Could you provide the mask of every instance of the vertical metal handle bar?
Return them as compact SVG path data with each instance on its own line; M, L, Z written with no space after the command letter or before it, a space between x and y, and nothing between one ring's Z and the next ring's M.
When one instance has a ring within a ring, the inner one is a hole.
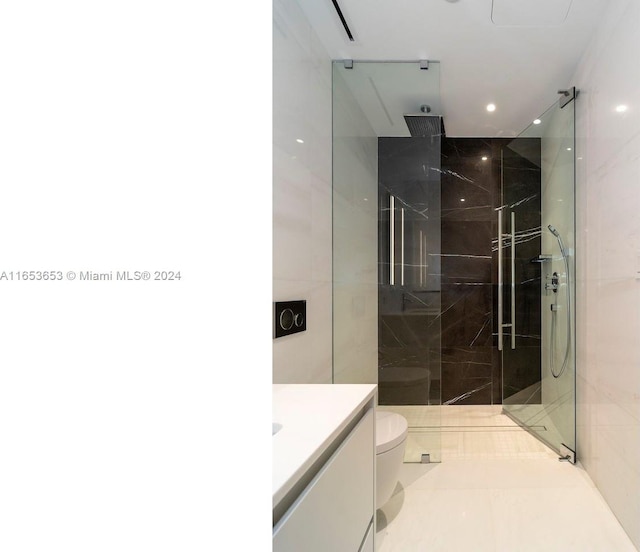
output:
M511 343L511 348L516 349L516 279L515 268L516 246L516 235L515 216L515 212L511 212L511 217L511 336L512 334Z
M390 260L389 265L389 282L391 286L395 285L394 273L395 271L395 260L394 256L395 248L395 199L393 195L390 195L390 202L389 206L390 212L390 247L389 256Z
M502 230L502 207L498 211L498 242L497 244L498 252L498 320L497 324L498 328L498 350L503 351L503 265L503 258L502 243L503 239Z
M401 285L404 286L405 282L405 212L404 208L401 208Z

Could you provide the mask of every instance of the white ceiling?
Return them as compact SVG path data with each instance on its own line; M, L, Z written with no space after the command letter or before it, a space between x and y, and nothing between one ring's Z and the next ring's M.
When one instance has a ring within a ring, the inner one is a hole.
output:
M377 136L411 136L404 118L404 114L419 114L421 105L427 105L431 110L430 115L441 115L439 63L429 63L429 70L420 70L418 63L354 63L353 69L346 69L342 63L338 63L334 70L334 87L339 86L342 81L347 86L364 113Z
M581 85L571 81L575 68L607 4L604 0L337 0L356 41L350 42L330 0L297 0L319 36L331 58L335 60L440 60L441 110L448 136L505 137L517 135L558 98L556 90ZM497 108L492 114L485 110L488 103L495 103Z

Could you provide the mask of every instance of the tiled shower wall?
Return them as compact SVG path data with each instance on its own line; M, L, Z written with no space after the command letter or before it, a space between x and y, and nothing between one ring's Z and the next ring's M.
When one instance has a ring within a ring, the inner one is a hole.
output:
M274 383L330 383L332 379L332 150L331 61L296 0L275 0L273 4L273 163L273 301L307 300L307 331L273 340L272 378Z
M417 377L418 369L429 370L430 381L419 378L423 387L429 386L430 403L459 404L499 404L502 400L502 379L501 354L497 349L497 208L501 206L502 150L512 139L443 138L438 164L429 150L429 140L412 138L381 138L379 142L379 172L381 197L390 189L423 186L431 197L424 205L417 202L412 207L428 213L430 220L438 222L440 243L429 252L440 259L429 267L429 275L439 277L438 285L430 284L439 296L437 301L424 289L410 289L411 282L380 291L381 326L379 394L381 404L427 404L425 391L395 381L393 386L388 383L390 366L403 379L409 381ZM532 197L532 212L539 228L540 169L513 153L505 166L522 197ZM524 388L539 376L539 352L525 357L535 359L532 366L511 371L510 390ZM405 301L390 318L384 307L398 294L410 297L428 297L420 310L405 308ZM532 334L531 341L539 340L539 312L527 326ZM386 203L381 199L381 240L387 225L384 210ZM439 178L425 172L439 172ZM538 275L533 287L540 286ZM437 194L438 210L434 209ZM536 222L526 221L536 227Z
M492 251L493 239L497 234L497 219L496 208L501 205L500 182L500 147L509 141L504 140L465 138L445 138L442 147L442 334L442 404L496 404L501 402L502 392L501 363L494 331L496 321L497 257Z
M378 139L379 225L379 271L378 275L379 349L379 367L378 371L379 405L436 404L440 402L441 338L440 223L441 202L440 137L433 140L429 138L382 138ZM394 240L390 238L392 196L394 203ZM395 261L390 265L390 247L395 253Z

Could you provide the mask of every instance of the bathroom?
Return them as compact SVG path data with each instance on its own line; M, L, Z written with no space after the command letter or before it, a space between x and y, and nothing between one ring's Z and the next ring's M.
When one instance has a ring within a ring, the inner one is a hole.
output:
M404 13L371 15L355 2L338 2L355 40L349 40L332 4L290 0L274 1L273 132L273 301L306 300L307 330L273 342L273 384L384 383L379 380L378 178L374 188L364 189L368 174L378 174L377 156L383 151L375 133L355 144L354 133L344 133L345 148L335 150L335 130L358 106L343 110L337 122L334 117L347 100L336 103L336 73L349 75L345 60L369 62L408 60L415 63L417 75L439 75L429 109L441 116L445 129L440 153L429 162L441 171L441 183L464 173L442 163L447 152L460 151L475 138L490 148L484 153L476 146L477 174L488 171L481 163L493 164L493 175L501 175L499 155L513 139L534 136L534 121L559 101L558 90L575 89L575 141L563 149L575 159L575 198L565 198L575 205L575 235L570 236L557 215L523 228L539 227L537 255L556 255L562 275L563 250L576 263L563 273L575 275L573 292L575 320L557 317L575 345L574 443L563 442L579 464L561 464L587 474L629 542L626 549L640 549L640 475L635 466L640 463L639 354L635 342L640 332L640 195L638 191L640 136L636 100L640 95L640 71L633 56L639 49L640 12L635 2L567 1L562 21L545 22L543 10L526 12L530 20L511 26L499 23L499 2L438 1L428 8L415 5ZM479 324L465 331L482 336L487 349L461 352L484 355L484 373L474 372L465 388L459 377L446 379L444 363L465 365L449 355L460 349L455 330L438 338L439 358L430 365L429 393L437 420L409 433L418 457L404 462L413 486L420 485L419 473L445 468L446 433L425 429L444 425L449 406L478 404L483 408L510 410L500 385L508 380L497 351L498 332L483 330L484 317ZM508 279L498 282L497 257L497 220L479 252L460 250L456 253L485 257L484 280L471 281L486 291L492 327L497 327L498 286L510 292ZM551 87L535 76L545 62L543 38L571 32L574 40L552 46L553 55L561 58ZM445 46L416 39L404 17L424 21L435 37L449 36ZM439 221L442 263L455 250L455 230ZM370 225L357 252L345 246L345 236L358 240L358 226L345 226L359 217ZM336 208L334 187L341 174L357 183L339 197L344 202ZM423 540L421 549L459 549L455 540ZM493 59L482 58L483 49L459 37L476 31L473 40L486 40ZM437 494L448 509L461 488L440 489ZM522 355L536 365L550 351L533 347ZM378 519L378 531L393 530L393 514L385 510L385 518ZM499 550L506 536L493 535L482 550ZM404 502L398 501L398 510L409 508L414 497L405 479ZM544 278L545 257L529 266L538 279ZM366 256L375 259L374 270L352 268ZM504 39L522 33L523 44L506 49ZM340 161L350 142L359 163ZM515 540L533 530L516 519ZM557 497L567 481L560 478L547 494ZM470 526L477 531L493 522L479 516ZM512 354L508 327L501 346L505 355ZM541 315L551 317L541 326L548 330L555 312L549 304ZM387 17L399 31L376 31ZM510 240L510 214L505 213L503 240ZM539 550L569 549L560 540ZM431 465L421 463L420 453L429 453ZM567 413L558 409L560 424L567 422ZM489 210L495 211L503 203L492 200ZM558 373L564 364L561 350L556 368ZM479 467L467 464L470 479ZM336 213L349 209L350 217L338 218ZM526 501L514 491L507 499ZM544 298L550 303L558 295L551 291ZM379 545L392 543L380 533ZM485 110L488 103L495 103L495 113ZM420 69L420 60L429 61L429 68ZM435 198L451 207L451 198ZM556 347L563 350L568 341L559 340ZM500 496L497 488L481 490ZM402 87L402 79L388 79ZM518 2L525 13L528 2ZM462 282L447 281L450 288Z

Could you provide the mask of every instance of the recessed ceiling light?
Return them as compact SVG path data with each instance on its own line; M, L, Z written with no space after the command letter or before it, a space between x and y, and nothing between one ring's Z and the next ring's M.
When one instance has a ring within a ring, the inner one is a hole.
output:
M539 119L535 119L532 123L536 125L541 124L541 120Z
M627 110L627 106L625 105L619 105L615 108L616 112L621 113L625 112Z
M305 142L301 139L296 139L297 142L302 144L303 143Z
M465 198L461 198L460 200L461 202L465 202Z
M573 149L570 147L565 148L568 150L566 151L570 151Z
M489 158L487 156L483 156L482 159L484 161L485 161Z
M487 111L492 112L496 110L496 108L495 104L491 103L487 105L486 108Z

